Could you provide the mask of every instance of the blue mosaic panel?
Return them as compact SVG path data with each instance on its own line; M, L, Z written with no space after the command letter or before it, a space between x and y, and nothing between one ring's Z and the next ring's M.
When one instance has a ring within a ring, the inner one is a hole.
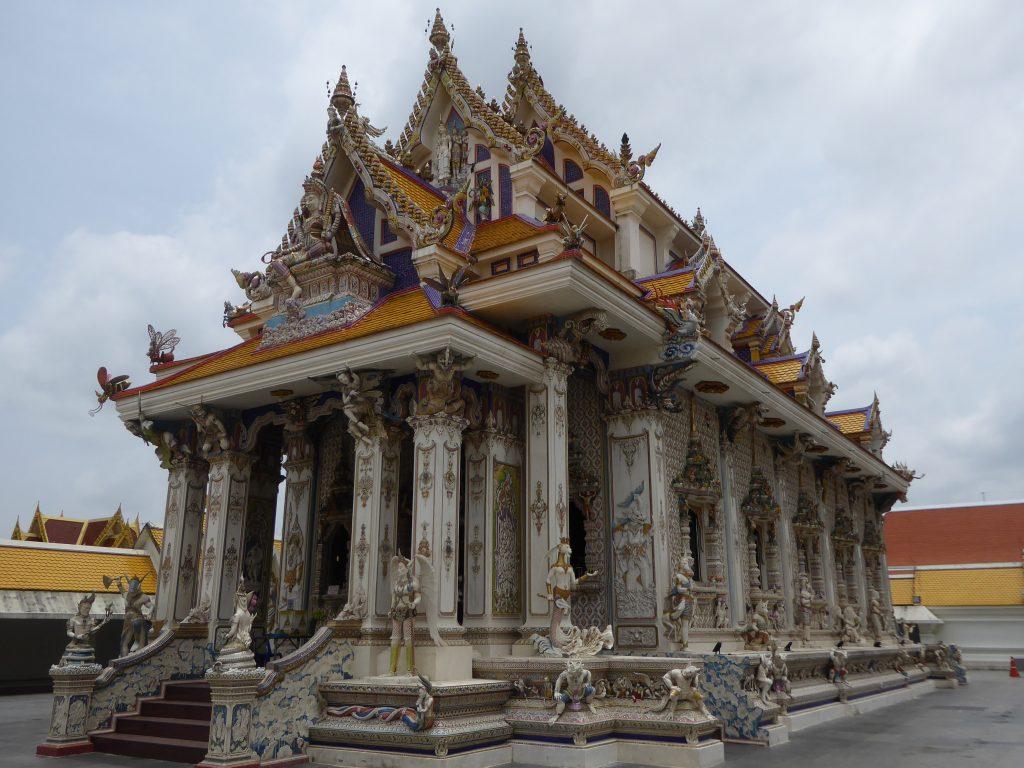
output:
M490 160L491 154L487 147L483 145L477 144L475 147L475 162L480 162Z
M759 724L766 713L764 705L755 695L745 691L743 683L746 671L751 662L744 659L734 660L722 654L705 655L700 689L705 698L705 703L712 714L721 720L727 737L748 740L761 740L765 738Z
M598 211L610 219L611 215L610 199L607 191L602 187L595 185L593 194L594 198L593 204Z
M512 215L513 209L513 195L512 184L509 165L499 165L498 169L499 181L498 188L499 208L500 216L504 217Z
M391 290L392 293L417 285L419 281L418 274L412 262L412 249L402 249L383 256L382 259L385 265L395 273L395 282Z
M396 241L398 239L396 234L392 231L389 220L386 218L382 217L381 222L380 241L381 245L386 245Z
M564 162L564 171L563 175L566 183L570 184L583 179L583 172L579 165L567 158Z
M357 228L368 248L373 249L375 241L376 210L366 198L364 186L362 180L357 178L353 186L347 201Z
M545 136L545 141L540 154L541 157L553 171L555 169L555 154L553 145L549 138Z

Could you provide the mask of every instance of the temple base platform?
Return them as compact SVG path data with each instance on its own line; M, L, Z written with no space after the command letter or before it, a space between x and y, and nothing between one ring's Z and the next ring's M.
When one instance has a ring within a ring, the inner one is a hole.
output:
M509 741L513 730L502 715L512 686L502 681L472 679L434 683L432 692L435 702L435 720L429 728L417 730L402 719L385 720L379 717L360 719L355 716L335 716L330 713L349 707L415 707L420 690L420 679L410 676L378 676L321 683L319 691L328 708L323 717L310 727L307 755L315 762L337 766L366 767L424 765L456 765L467 768L489 768L512 762L512 753Z

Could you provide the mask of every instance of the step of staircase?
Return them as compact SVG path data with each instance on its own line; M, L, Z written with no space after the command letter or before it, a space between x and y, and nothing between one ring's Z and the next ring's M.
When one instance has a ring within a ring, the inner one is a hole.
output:
M139 700L137 713L116 715L112 730L91 733L90 738L96 751L128 756L194 764L200 762L206 754L211 710L209 685L204 681L174 681L165 683L160 697Z
M91 734L90 738L96 751L133 757L153 759L182 763L196 764L202 761L207 751L207 740L200 741L154 736L143 736L113 732Z

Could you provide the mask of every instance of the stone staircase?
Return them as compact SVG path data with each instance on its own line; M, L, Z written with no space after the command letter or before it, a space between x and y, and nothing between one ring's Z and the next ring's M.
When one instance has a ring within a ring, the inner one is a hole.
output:
M89 737L96 751L136 757L194 764L201 762L206 754L209 734L211 709L209 684L202 680L164 682L161 696L139 700L138 712L115 715L112 730L92 732Z

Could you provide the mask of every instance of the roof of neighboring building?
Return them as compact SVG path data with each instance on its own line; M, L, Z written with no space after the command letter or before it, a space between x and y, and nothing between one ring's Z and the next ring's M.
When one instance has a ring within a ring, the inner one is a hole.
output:
M122 575L139 578L144 591L150 595L156 592L156 575L149 554L139 550L52 544L23 541L1 540L0 545L0 589L71 592L119 593L115 583L108 588L103 586L103 576L117 577Z
M906 510L896 509L886 515L884 531L889 566L929 565L1021 562L1024 545L1024 501L1000 504L983 504Z
M894 605L911 605L915 596L920 598L921 604L929 606L1020 605L1024 602L1022 595L1024 588L1024 569L1018 566L997 568L956 568L914 571L912 578L890 578Z
M38 503L27 529L22 529L18 521L11 535L12 540L46 542L60 544L77 544L91 546L104 546L132 548L135 544L139 533L138 520L130 523L125 520L120 506L112 515L90 519L82 519L65 517L62 511L59 516L43 515Z

